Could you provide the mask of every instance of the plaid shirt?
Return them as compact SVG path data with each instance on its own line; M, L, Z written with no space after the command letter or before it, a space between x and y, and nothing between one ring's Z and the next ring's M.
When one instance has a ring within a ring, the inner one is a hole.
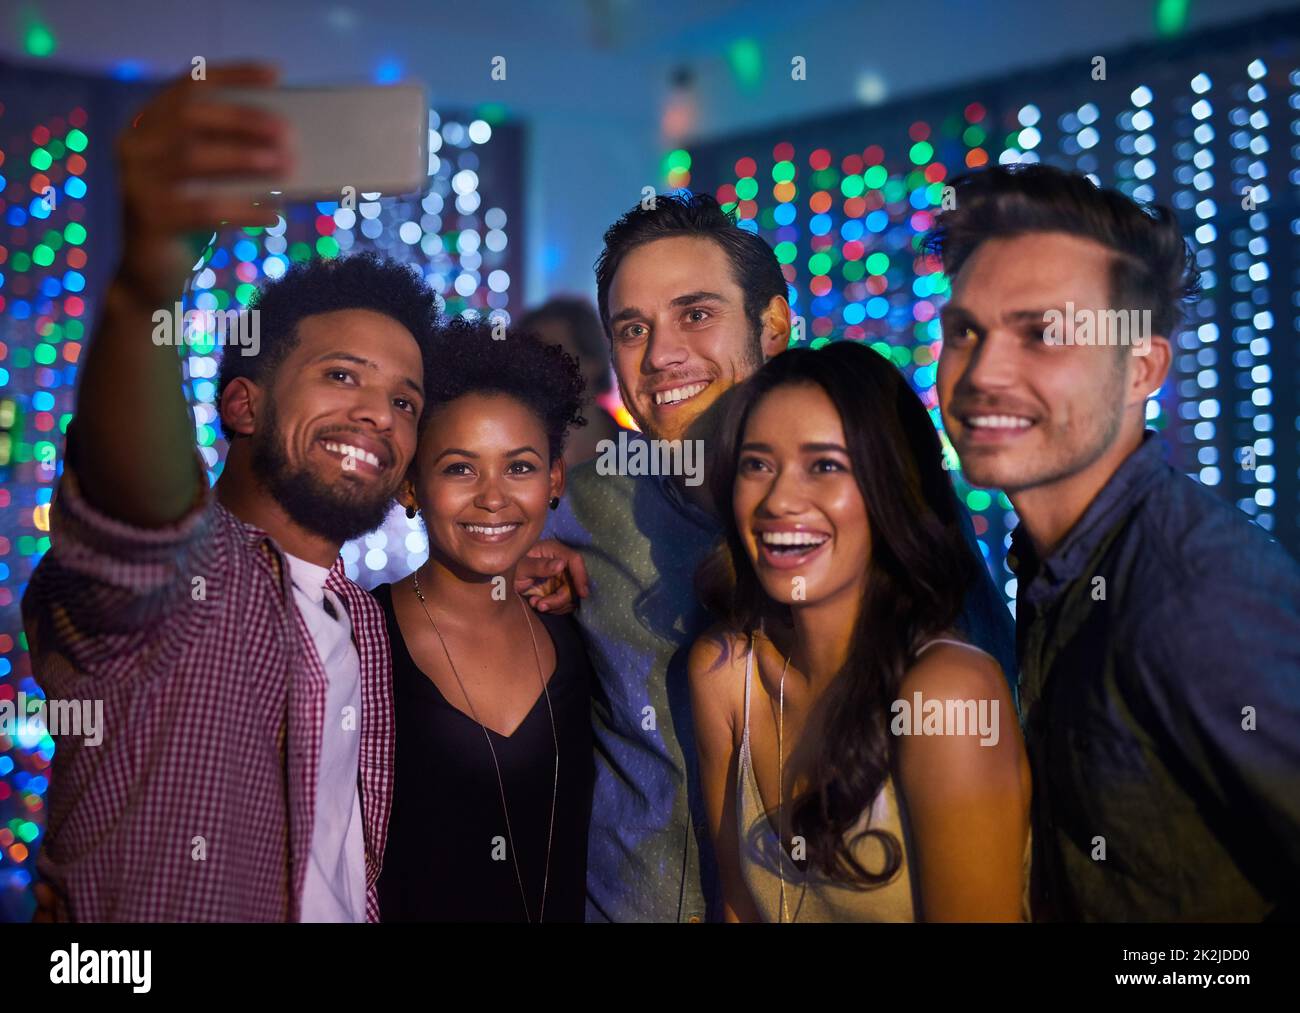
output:
M36 678L49 699L103 700L102 742L95 747L68 736L56 740L46 833L37 868L59 896L60 916L80 921L298 921L309 856L328 680L294 600L287 563L268 534L242 522L207 493L202 503L174 526L153 530L131 527L99 513L84 500L69 467L51 511L51 548L35 570L22 604ZM347 607L360 660L362 699L359 784L366 850L367 921L379 920L376 888L391 805L394 740L389 648L382 609L345 575L337 559L325 583Z

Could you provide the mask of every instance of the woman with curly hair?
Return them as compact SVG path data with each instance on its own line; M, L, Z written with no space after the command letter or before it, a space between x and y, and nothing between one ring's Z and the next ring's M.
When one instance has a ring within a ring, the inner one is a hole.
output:
M440 328L426 362L427 413L410 473L398 497L410 516L421 515L429 542L429 559L407 578L373 591L386 612L392 652L397 736L394 800L378 893L383 921L582 921L584 916L586 855L594 768L590 715L590 665L573 618L537 613L514 591L515 567L539 536L564 487L563 448L568 427L579 424L583 381L574 358L523 333L494 334L490 323L456 318Z

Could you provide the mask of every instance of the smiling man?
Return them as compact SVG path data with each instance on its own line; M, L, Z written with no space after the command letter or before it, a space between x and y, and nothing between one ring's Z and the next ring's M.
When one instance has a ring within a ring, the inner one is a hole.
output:
M1225 921L1294 918L1300 911L1300 569L1278 544L1235 509L1165 463L1163 440L1144 428L1147 400L1164 385L1183 303L1198 286L1177 221L1167 209L1147 210L1080 175L1034 166L989 170L956 181L957 208L942 215L930 243L954 284L945 310L938 385L944 422L970 482L1006 490L1019 516L1010 559L1018 577L1017 622L1022 714L1033 773L1034 918L1099 921ZM1098 322L1116 319L1112 311L1149 314L1153 332L1138 346L1112 339L1083 344L1058 341L1050 321L1065 308ZM1254 439L1225 418L1226 440Z
M588 920L696 922L720 913L716 870L708 840L689 699L687 661L690 645L710 621L695 592L695 572L722 532L696 468L682 453L681 474L611 473L590 463L571 471L567 494L548 529L550 535L581 550L590 578L590 594L578 611L597 677L594 706L597 770L588 866ZM725 397L790 343L790 315L785 278L770 246L758 235L740 228L711 195L662 195L631 210L608 229L597 269L598 307L607 328L620 394L642 432L636 440L701 441L704 474L712 467L709 451ZM969 601L963 627L975 642L998 656L1008 674L1014 671L1010 618L986 572Z
M106 730L101 744L60 738L52 769L48 830L37 860L55 916L80 921L361 921L378 918L376 883L382 858L392 790L393 726L388 647L381 608L344 575L339 546L382 522L411 461L423 406L423 349L436 321L435 295L406 267L369 257L300 265L260 292L250 311L260 314L260 354L226 353L220 373L219 412L231 446L214 495L198 455L176 350L149 341L157 308L171 306L195 258L185 235L231 225L266 224L267 213L193 189L201 177L286 173L290 158L282 125L256 110L221 104L211 92L221 85L269 85L275 76L264 67L209 68L207 82L181 81L150 103L119 145L125 215L124 254L87 355L61 482L51 512L51 548L34 572L22 605L37 680L50 698L103 700Z

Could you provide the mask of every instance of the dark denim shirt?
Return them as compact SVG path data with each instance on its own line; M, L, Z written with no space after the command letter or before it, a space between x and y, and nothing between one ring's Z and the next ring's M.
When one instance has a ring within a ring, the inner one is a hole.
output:
M1021 528L1014 533L1010 563L1018 576L1017 615L1021 711L1034 780L1032 894L1035 920L1130 921L1234 921L1296 916L1300 885L1300 567L1275 541L1232 506L1164 463L1164 443L1150 431L1048 558L1039 562Z
M693 921L718 916L719 887L699 785L698 762L685 663L692 644L711 622L696 596L693 579L696 568L721 535L720 522L690 502L672 480L661 476L599 475L591 461L570 471L567 493L545 533L581 550L591 579L591 597L576 610L597 678L593 701L597 772L588 857L588 921ZM1011 615L984 566L957 627L971 642L995 656L1015 686L1015 649ZM974 553L974 534L963 510L963 523Z

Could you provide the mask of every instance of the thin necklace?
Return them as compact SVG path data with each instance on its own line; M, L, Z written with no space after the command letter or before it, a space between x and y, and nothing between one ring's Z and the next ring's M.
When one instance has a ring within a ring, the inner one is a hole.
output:
M498 759L487 727L480 719L449 652L446 642L431 614L420 588L417 568L413 575L415 593L440 642L458 684L470 708L472 717L481 727L493 759L504 813L510 850L527 922L531 924L531 915L514 844L505 790ZM523 609L531 638L537 670L550 717L555 749L555 768L550 821L539 922L544 921L544 911L549 879L549 865L551 854L558 790L559 756L558 736L547 684L541 667L540 656L529 610L522 597L517 596Z
M778 834L782 835L784 830L783 811L784 781L783 748L784 681L789 667L790 655L787 653L779 683L778 738ZM778 923L789 920L786 902L783 860L778 860L778 872L780 879L780 909L778 913ZM784 846L778 836L778 845L784 856Z

